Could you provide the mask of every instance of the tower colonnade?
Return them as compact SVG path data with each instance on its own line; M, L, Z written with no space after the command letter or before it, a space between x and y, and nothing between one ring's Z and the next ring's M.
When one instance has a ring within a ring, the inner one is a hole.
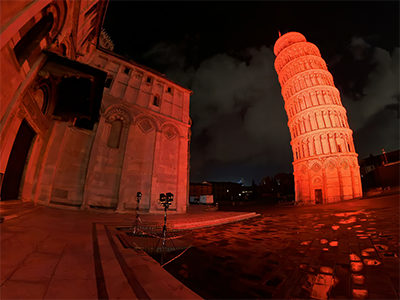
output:
M275 66L282 89L282 93L288 118L288 125L291 136L291 144L293 152L293 163L295 180L296 198L297 203L323 203L336 202L362 196L360 173L351 130L348 123L346 111L341 102L339 90L335 87L333 78L317 47L313 44L308 42L302 34L295 32L289 32L278 39L274 47L276 57Z

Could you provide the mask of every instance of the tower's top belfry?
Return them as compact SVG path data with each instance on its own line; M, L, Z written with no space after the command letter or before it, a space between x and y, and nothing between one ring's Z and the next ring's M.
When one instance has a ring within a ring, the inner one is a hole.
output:
M274 53L276 56L285 48L295 43L303 42L307 42L306 38L301 33L295 32L289 32L279 37L277 41L274 46Z

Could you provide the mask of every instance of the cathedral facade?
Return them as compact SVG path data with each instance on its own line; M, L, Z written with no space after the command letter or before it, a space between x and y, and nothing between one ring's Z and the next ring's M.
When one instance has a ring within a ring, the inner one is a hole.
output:
M333 78L320 54L319 50L314 44L307 42L305 37L297 32L289 32L279 37L274 46L274 52L276 56L275 66L282 89L282 93L288 118L288 125L291 136L291 143L293 154L293 163L295 183L295 195L297 204L312 204L337 202L362 196L361 178L351 130L348 123L345 109L342 104L339 91L334 84Z
M70 0L52 1L48 0L32 1L1 1L1 151L0 168L2 201L18 199L48 206L73 207L77 209L104 208L123 212L136 208L136 193L140 191L143 195L140 204L140 210L151 212L161 212L163 207L158 204L159 194L170 192L175 195L171 210L183 214L189 202L188 187L190 127L189 106L191 91L167 78L160 73L112 52L114 44L101 27L109 2L94 0L78 1Z

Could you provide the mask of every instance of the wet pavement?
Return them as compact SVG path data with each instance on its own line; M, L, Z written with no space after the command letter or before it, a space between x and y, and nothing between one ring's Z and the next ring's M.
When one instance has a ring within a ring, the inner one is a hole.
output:
M38 206L20 201L2 201L0 205L1 217L5 217L0 229L1 247L0 290L1 299L198 299L202 299L190 290L165 270L154 260L146 254L126 249L118 237L118 227L131 227L135 216L131 214L104 213L92 210L81 211ZM241 220L254 217L254 213L208 211L208 207L197 206L188 208L187 214L168 214L168 225L181 229L207 226ZM142 214L141 218L145 223L162 223L164 215Z
M399 299L399 194L385 196L310 207L252 207L248 209L262 213L261 217L206 229L198 229L193 232L194 245L181 256L164 267L166 270L203 298L230 299Z

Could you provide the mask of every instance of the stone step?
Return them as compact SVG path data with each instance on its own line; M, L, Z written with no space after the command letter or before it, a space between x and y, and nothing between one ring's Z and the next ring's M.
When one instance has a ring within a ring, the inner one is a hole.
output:
M228 223L240 221L251 218L260 216L261 215L254 212L250 213L242 214L234 216L233 216L214 219L211 219L199 221L195 221L185 220L185 222L178 223L178 222L174 223L173 226L174 229L191 229L207 227L218 225L226 224Z
M127 239L114 226L109 225L108 228L111 234L112 241L109 240L105 230L98 229L99 241L100 252L105 253L103 248L107 248L110 255L111 251L110 242L115 243L117 250L121 256L124 262L129 269L124 271L129 273L130 279L129 281L136 298L147 294L150 299L203 299L185 286L170 274L153 259L144 252L137 252L132 249L130 243L127 243ZM111 285L109 282L110 278L105 276L107 288ZM109 261L101 259L103 265ZM113 252L112 257L116 257L112 261L118 260ZM122 239L124 242L120 243ZM124 247L129 246L128 249ZM106 244L103 243L107 240Z

